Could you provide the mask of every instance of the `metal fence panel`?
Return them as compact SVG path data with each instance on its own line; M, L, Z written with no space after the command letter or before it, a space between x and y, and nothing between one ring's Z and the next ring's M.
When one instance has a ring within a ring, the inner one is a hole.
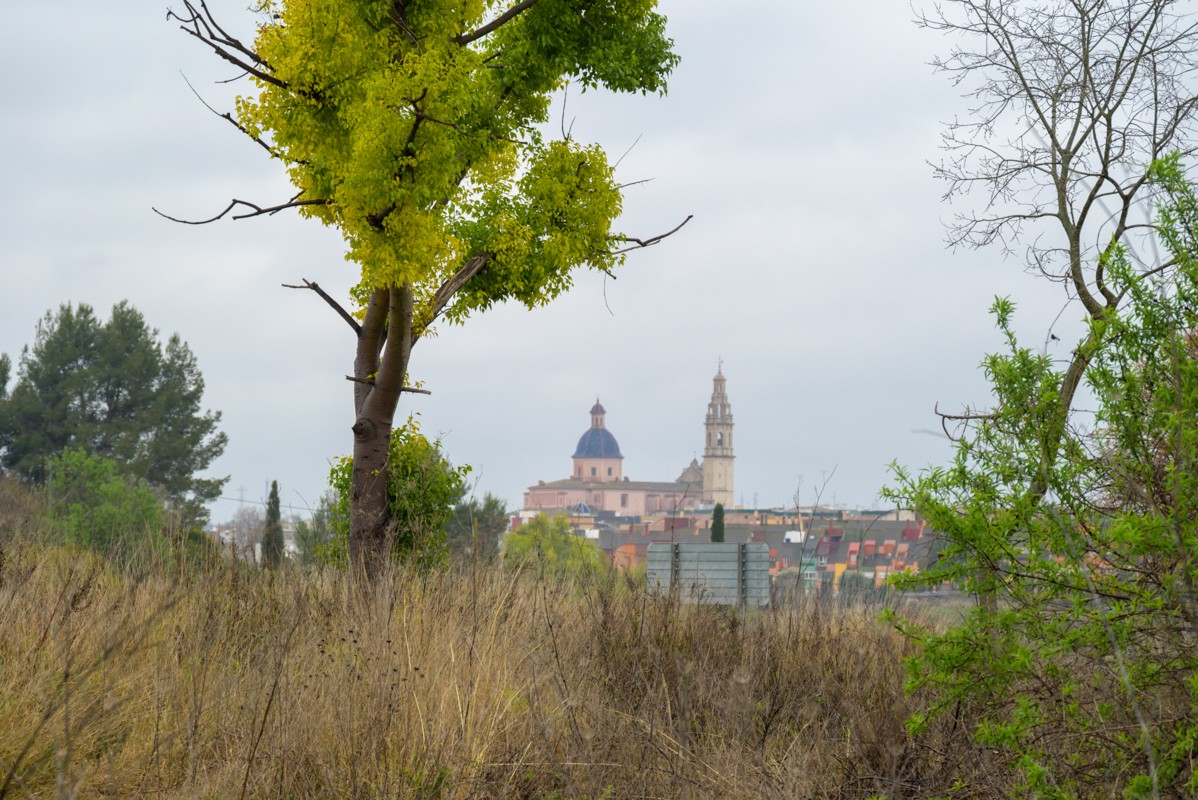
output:
M711 604L768 606L770 593L769 558L768 545L761 543L690 543L650 543L647 554L648 582L650 587L661 590L677 589L683 602Z

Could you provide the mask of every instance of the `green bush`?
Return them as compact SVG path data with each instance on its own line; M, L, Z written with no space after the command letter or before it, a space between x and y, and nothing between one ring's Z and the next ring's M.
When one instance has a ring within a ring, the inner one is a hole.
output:
M420 432L418 423L410 417L406 424L395 428L390 438L388 500L392 518L390 531L393 556L399 560L427 566L443 563L446 558L446 525L453 517L455 505L465 492L469 466L454 467L442 452L439 441L430 441ZM353 459L347 456L336 461L330 472L330 485L335 497L329 509L328 526L333 536L314 549L318 563L343 567L348 564L348 547L350 524L350 500Z
M561 516L551 517L539 514L512 533L508 534L504 541L504 556L509 565L530 567L541 573L560 579L574 578L591 579L607 572L607 562L602 554L593 543L574 534L567 519Z
M164 520L163 508L154 491L144 482L123 474L117 462L79 449L68 449L47 461L47 479L45 487L51 535L56 540L77 544L121 562L159 548Z

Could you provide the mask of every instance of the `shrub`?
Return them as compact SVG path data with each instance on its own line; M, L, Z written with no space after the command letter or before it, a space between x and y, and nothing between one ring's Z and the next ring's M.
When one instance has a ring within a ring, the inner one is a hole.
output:
M454 467L442 451L439 441L430 441L421 433L417 422L410 417L406 424L393 430L390 441L388 500L392 517L390 534L393 556L400 560L427 566L444 562L446 556L445 527L453 516L455 504L465 491L469 466ZM353 458L343 457L335 462L330 472L330 485L335 497L329 510L328 524L333 535L329 541L315 548L317 561L343 567L348 564L348 556Z

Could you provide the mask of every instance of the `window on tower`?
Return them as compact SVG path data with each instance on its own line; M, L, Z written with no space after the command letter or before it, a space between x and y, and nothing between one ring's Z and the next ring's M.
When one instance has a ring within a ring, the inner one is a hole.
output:
M607 469L607 475L608 477L612 476L612 469L613 468L609 467Z
M723 433L716 433L717 442L716 447L724 447L723 437Z
M595 467L591 467L590 472L591 477L595 477L597 473L597 471Z

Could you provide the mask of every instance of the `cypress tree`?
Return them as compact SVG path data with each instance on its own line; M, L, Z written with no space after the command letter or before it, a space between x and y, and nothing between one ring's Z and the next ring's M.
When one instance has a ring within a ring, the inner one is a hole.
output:
M261 543L261 562L263 566L272 569L278 568L282 561L284 546L277 481L272 481L271 489L267 504L266 516Z
M711 530L711 541L714 543L724 543L725 524L724 520L725 514L724 506L720 503L717 503L714 508L712 517Z

